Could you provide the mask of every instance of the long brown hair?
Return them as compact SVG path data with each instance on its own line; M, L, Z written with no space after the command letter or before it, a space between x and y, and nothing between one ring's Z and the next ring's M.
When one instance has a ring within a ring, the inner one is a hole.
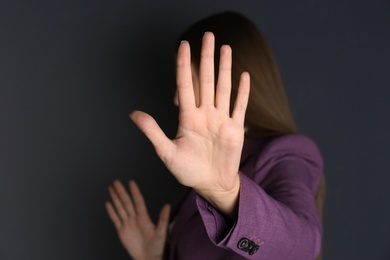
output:
M186 30L180 39L189 40L191 47L192 64L198 69L200 60L201 39L205 31L210 31L214 33L215 37L215 49L219 50L223 44L228 44L232 49L232 57L233 61L232 74L232 91L231 100L235 100L237 93L237 87L241 73L245 71L249 72L251 79L251 89L246 116L245 126L249 129L249 133L258 137L265 137L298 132L291 114L278 69L270 48L265 39L254 23L242 15L234 12L223 12L206 18L196 23ZM219 52L216 50L216 57L215 61L216 65L219 63Z
M245 119L245 126L248 130L246 134L255 137L264 138L286 134L296 133L297 129L290 109L288 103L285 92L276 62L269 46L261 32L253 22L244 16L238 13L229 11L210 16L194 24L185 31L180 38L178 44L182 40L188 40L191 46L191 57L194 67L198 69L200 62L200 55L202 36L207 31L213 32L215 36L215 49L218 50L225 44L229 45L232 49L232 90L231 101L235 100L237 93L237 89L241 73L245 71L249 72L251 79L251 87L249 101ZM317 192L316 199L317 208L320 215L322 217L325 194L325 180L323 175ZM216 51L215 66L216 70L215 73L217 79L217 70L219 62L219 52ZM321 253L317 258L321 259Z

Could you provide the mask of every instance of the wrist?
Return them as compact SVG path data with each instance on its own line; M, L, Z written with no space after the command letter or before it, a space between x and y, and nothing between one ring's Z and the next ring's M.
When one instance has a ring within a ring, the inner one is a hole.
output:
M196 192L206 200L213 206L221 213L227 217L232 220L236 220L238 213L239 196L240 188L240 178L237 176L235 183L231 189L227 190L211 189L208 191L199 191L195 189Z

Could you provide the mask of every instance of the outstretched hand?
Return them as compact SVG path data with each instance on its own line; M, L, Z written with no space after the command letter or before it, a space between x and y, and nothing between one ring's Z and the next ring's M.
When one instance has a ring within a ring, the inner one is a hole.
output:
M112 201L105 204L107 212L117 231L122 244L133 259L142 260L158 259L159 260L163 259L170 209L170 205L165 205L161 210L157 226L156 227L150 218L142 195L138 187L135 182L130 181L129 186L132 196L130 197L126 190L119 181L115 181L112 186L109 187L109 191Z
M189 42L183 41L179 47L177 57L177 89L179 105L179 125L175 140L168 139L156 122L150 115L140 111L136 111L131 114L131 118L140 129L152 142L158 155L170 171L181 184L191 187L223 213L233 217L239 191L239 180L238 171L244 136L244 121L249 93L249 74L245 72L241 75L238 92L231 116L229 111L230 107L232 52L230 47L225 45L221 48L218 80L215 88L214 77L214 34L207 32L203 37L199 75L199 103L196 102L192 78L190 50Z

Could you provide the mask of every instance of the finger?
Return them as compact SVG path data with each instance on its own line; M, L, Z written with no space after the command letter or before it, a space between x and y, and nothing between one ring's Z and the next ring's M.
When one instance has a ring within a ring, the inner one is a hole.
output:
M248 102L250 89L250 78L249 73L245 72L241 74L238 91L233 110L232 117L238 124L243 125L244 125L245 115L246 110Z
M134 208L133 203L128 193L120 181L116 180L115 180L113 184L117 194L118 195L122 205L124 206L124 210L125 209L128 216L132 216L136 215Z
M179 105L180 109L191 109L195 107L195 99L193 87L191 65L191 61L190 46L187 41L182 41L179 47L177 55L176 72L176 78L178 98Z
M229 115L230 105L231 83L231 79L232 57L232 51L229 45L225 45L221 47L220 54L220 62L219 67L218 80L216 90L216 107L220 110Z
M147 137L153 145L155 149L157 154L160 158L165 163L171 159L171 155L174 148L174 145L171 140L169 140L158 125L156 121L149 115L143 112L139 111L135 111L130 114L130 116L133 121Z
M106 202L105 205L106 210L108 214L116 229L119 229L122 225L122 223L116 212L113 207L111 203L110 202Z
M113 187L110 186L109 188L109 192L113 203L116 211L121 219L124 220L126 220L128 217L128 215L123 207L123 206L116 192Z
M159 236L165 236L166 234L169 221L169 217L171 208L169 204L165 204L167 205L164 205L160 212L159 217L158 224L157 222L157 227L156 231Z
M200 87L200 106L205 105L214 105L214 63L214 49L215 41L213 33L209 32L206 32L203 37L202 44L199 73Z
M138 215L146 220L150 222L150 218L148 213L144 199L137 184L133 181L129 181L129 186L132 196L135 205L135 209Z

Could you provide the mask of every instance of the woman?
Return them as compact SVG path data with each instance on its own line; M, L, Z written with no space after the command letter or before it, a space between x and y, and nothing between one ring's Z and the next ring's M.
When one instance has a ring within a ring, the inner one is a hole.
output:
M177 94L174 101L179 107L179 125L176 138L172 141L167 138L152 117L143 112L135 111L129 116L153 144L158 155L180 183L191 188L173 218L171 231L167 234L170 205L162 208L157 226L151 222L141 194L135 182L129 182L131 198L119 182L115 181L109 190L113 203L107 202L106 209L116 228L122 243L133 259L162 259L164 255L170 259L260 259L315 259L320 251L322 232L320 211L322 198L318 196L322 173L322 158L317 147L308 137L298 134L290 112L276 64L265 39L253 23L242 15L231 12L225 12L207 18L191 26L182 36L177 55ZM221 53L214 55L214 48Z

